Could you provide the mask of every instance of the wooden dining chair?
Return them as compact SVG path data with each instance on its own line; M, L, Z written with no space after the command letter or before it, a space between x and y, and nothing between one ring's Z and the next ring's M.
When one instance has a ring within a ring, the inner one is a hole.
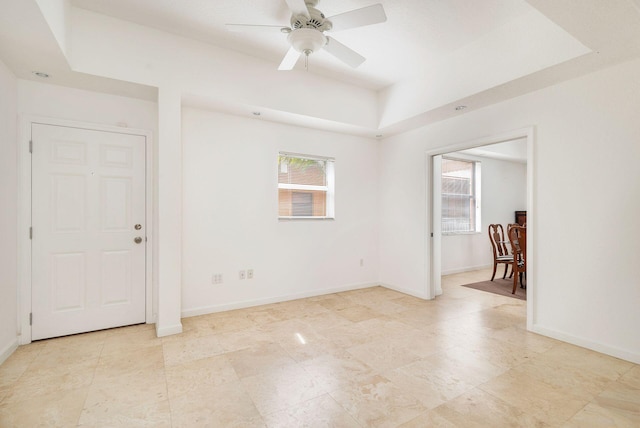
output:
M504 230L501 224L489 224L488 231L493 251L493 256L494 260L493 267L493 271L491 281L494 280L498 264L505 264L505 268L503 276L505 280L509 266L513 264L513 255L509 254L504 235Z
M507 226L507 233L506 242L509 243L509 247L510 246L509 239L509 237L508 239L510 229L514 226L518 226L520 224L516 223L508 223ZM509 278L512 278L513 276L513 268L510 273ZM509 251L509 253L513 255L513 252L511 248Z
M508 236L513 253L512 265L513 281L513 285L512 294L515 294L517 286L518 279L520 280L520 284L524 287L523 282L523 275L526 279L526 228L518 225L510 228L508 232Z

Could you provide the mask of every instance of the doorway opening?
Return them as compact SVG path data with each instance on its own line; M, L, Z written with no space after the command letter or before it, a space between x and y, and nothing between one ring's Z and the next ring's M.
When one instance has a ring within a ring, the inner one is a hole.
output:
M442 275L454 275L453 280L459 283L477 282L492 279L493 257L487 230L490 223L504 224L506 234L507 224L514 223L515 211L527 210L527 259L528 271L533 269L534 226L535 210L533 193L534 149L533 127L467 142L427 152L427 218L429 231L427 249L430 273L427 277L427 289L430 299L443 294ZM470 188L472 180L465 181L464 173L454 172L448 179L445 167L445 188L453 191L453 204L445 195L443 215L443 176L442 157L464 162L477 163L477 168L483 172L478 178L478 190L476 195ZM527 326L532 325L533 306L535 299L535 275L528 272L527 277ZM495 274L502 282L503 271L502 265ZM467 209L457 199L464 198ZM470 216L465 222L464 215Z

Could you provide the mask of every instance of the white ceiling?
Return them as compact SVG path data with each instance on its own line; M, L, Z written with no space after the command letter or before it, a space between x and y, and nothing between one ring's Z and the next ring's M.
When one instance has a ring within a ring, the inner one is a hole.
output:
M418 71L426 69L446 55L470 43L500 26L533 9L523 0L320 0L317 8L328 17L355 9L378 3L383 4L388 20L380 24L332 33L332 37L366 57L367 61L355 71L324 52L311 56L310 67L313 72L359 84L374 89L378 89L412 76ZM285 33L242 33L226 31L226 23L277 25L288 26L291 15L284 0L89 0L72 0L73 5L110 16L201 40L223 47L269 60L276 68L289 48ZM297 67L304 66L300 60Z
M197 90L183 91L183 100L197 96L197 106L238 114L262 110L262 119L361 135L391 135L461 114L640 56L640 0L321 0L317 7L328 17L381 2L388 18L384 23L332 33L332 37L368 58L365 63L354 70L323 51L311 55L307 74L300 60L294 71L275 71L289 46L284 34L244 33L226 31L225 23L289 25L290 14L284 0L0 0L0 58L19 78L37 80L31 71L40 70L52 73L49 83L155 100L157 77L141 74L148 67L166 67L157 57L146 59L148 47L168 42L195 52L186 40L195 39L210 47L217 62L230 61L213 77L203 79ZM117 29L146 37L130 70L118 62L119 51L128 49ZM314 85L320 94L335 83L330 99L310 105L294 101L296 87ZM69 29L56 28L46 9L65 4ZM335 114L335 106L343 103L343 112L356 94L360 99L353 103L354 109L372 102L378 105L352 116ZM105 24L89 43L84 37L92 24L70 28L79 23L68 17ZM245 89L250 80L262 82L267 91ZM138 32L131 25L156 31ZM461 112L453 108L458 105L469 106ZM68 36L68 47L60 41ZM223 88L228 96L217 96ZM99 21L100 15L113 21Z

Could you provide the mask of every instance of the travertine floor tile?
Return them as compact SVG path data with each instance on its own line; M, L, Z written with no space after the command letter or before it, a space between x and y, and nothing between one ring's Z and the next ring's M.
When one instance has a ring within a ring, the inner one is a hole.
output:
M73 426L110 427L363 427L382 426L427 427L640 427L640 366L526 331L526 302L459 286L491 277L487 269L443 277L443 295L429 302L380 287L369 288L183 319L183 333L157 339L154 326L145 324L41 341L21 347L0 366L0 427Z
M505 328L493 330L490 336L491 338L506 342L538 353L542 353L547 351L561 343L561 342L538 334L526 331L517 326L511 326Z
M80 389L53 392L51 393L22 401L13 403L4 401L0 404L0 427L37 427L41 426L62 427L72 427L77 425L88 391L88 386Z
M611 380L616 380L621 376L627 373L635 364L622 360L569 344L562 343L556 346L543 353L537 358L550 364L561 365L561 366L570 365L575 368L597 376L601 376Z
M640 389L640 365L635 365L619 379L620 382L628 386L636 389Z
M353 384L357 384L377 373L369 366L345 351L334 354L326 354L314 359L308 360L299 365L312 375L322 386L325 390L330 391Z
M313 327L316 331L320 331L324 330L353 324L353 322L341 316L334 311L328 311L326 312L309 315L304 316L301 320L307 324Z
M211 357L190 361L180 365L168 366L165 371L166 375L169 398L196 392L201 389L209 389L230 382L237 382L239 378L225 354Z
M11 403L20 402L43 396L48 396L57 392L62 394L70 390L78 390L89 386L92 382L95 370L95 364L84 363L86 364L78 364L70 368L66 366L47 368L39 366L29 370L22 375L19 383L9 388L4 398L3 403Z
M367 361L367 365L379 371L383 371L392 369L412 363L420 358L417 354L413 353L412 350L398 345L397 342L385 339L381 339L365 344L347 348L347 352L354 356L362 361Z
M383 376L375 375L357 384L353 384L331 392L330 395L355 419L363 426L370 427L394 427L411 420L427 410L418 400L405 392Z
M57 343L50 339L44 348L31 363L29 368L56 368L67 367L71 369L76 366L97 365L104 345L104 340L88 341L75 343L68 341ZM92 334L88 333L84 336Z
M590 401L564 390L560 390L530 376L513 370L506 373L479 386L484 391L500 399L523 412L553 426L561 425L568 420L586 405Z
M229 313L223 313L213 314L207 317L206 321L214 333L220 333L241 330L256 326L256 323L249 318L249 316L244 316L239 314Z
M213 335L200 337L190 338L186 338L182 340L174 339L163 341L163 348L165 365L170 366L225 353L216 335Z
M553 365L542 359L534 359L518 366L513 369L514 372L526 374L530 377L550 385L559 390L565 390L569 391L574 395L578 396L587 400L591 400L602 391L611 381L605 377L591 374L575 367L567 365Z
M545 427L550 426L538 419L526 413L502 400L491 395L477 388L475 388L449 401L438 408L439 413L446 415L446 418L457 426L472 427Z
M289 409L297 408L299 404L327 393L320 382L297 364L277 367L270 372L241 379L241 383L250 396L261 415L266 416L273 413Z
M331 294L329 295L312 297L309 300L317 303L329 310L337 310L346 308L352 306L356 304L351 300L337 294Z
M173 398L170 401L172 420L172 426L188 428L197 427L264 427L265 424L246 390L240 382L229 382L211 388L203 389Z
M18 347L14 352L0 367L0 387L13 383L18 378L25 372L28 367L45 347L47 343L41 342L37 342L27 345Z
M221 345L225 352L231 352L249 348L251 347L273 343L274 339L267 333L259 329L260 328L256 326L245 329L227 332L216 335L219 343Z
M380 315L380 312L374 310L364 305L356 304L333 310L341 316L353 322L357 322L366 320L374 318Z
M148 405L167 400L167 385L164 370L150 370L131 374L123 375L97 380L90 386L83 410L83 417L89 421L101 420L125 412L132 408L142 405Z
M155 346L146 346L136 350L135 352L114 352L102 355L99 360L95 372L95 380L100 381L104 380L108 382L111 377L116 376L131 374L152 370L162 370L164 367L164 356L161 342L155 342Z
M614 410L591 403L581 410L564 425L563 428L597 428L606 427L629 428L637 428L640 424L640 417L635 413L626 411Z
M295 364L295 362L283 348L277 344L267 344L228 353L226 355L230 363L239 377L242 378L270 372L281 366Z
M383 375L401 389L402 391L415 397L428 409L434 408L474 388L475 385L469 382L454 369L440 366L427 360L421 360L411 364L389 371L383 373Z
M105 340L101 355L102 357L113 354L119 355L126 354L135 354L149 347L157 347L162 345L162 339L157 337L154 328L141 328L137 326L116 329L107 336ZM148 325L141 325L146 327Z
M405 423L398 425L402 428L423 428L427 427L432 428L458 428L461 426L454 423L441 414L444 412L439 408L430 410L421 414L417 417ZM473 423L464 428L474 428Z
M97 417L101 413L96 413L89 411L83 411L80 417L79 424L80 427L129 427L171 428L171 411L168 400L154 402L141 404L126 408L123 408L116 412L103 414L101 418Z
M640 389L635 388L620 382L613 382L608 385L608 387L595 398L593 403L613 413L625 414L628 418L633 419L636 423L640 423Z
M312 428L358 428L361 426L336 402L327 394L321 396L299 404L293 408L273 413L264 417L267 427L274 428L307 427Z

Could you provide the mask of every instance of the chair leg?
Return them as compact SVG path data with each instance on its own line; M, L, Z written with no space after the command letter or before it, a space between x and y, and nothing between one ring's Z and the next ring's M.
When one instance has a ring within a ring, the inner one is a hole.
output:
M498 262L494 261L493 272L491 279L491 281L493 281L496 273L497 267L497 263Z
M509 267L509 264L507 263L505 263L505 268L503 276L503 279L507 278L506 277L507 272Z
M515 294L517 286L518 278L518 276L520 275L516 274L514 275L513 276L513 285L512 294Z

